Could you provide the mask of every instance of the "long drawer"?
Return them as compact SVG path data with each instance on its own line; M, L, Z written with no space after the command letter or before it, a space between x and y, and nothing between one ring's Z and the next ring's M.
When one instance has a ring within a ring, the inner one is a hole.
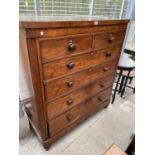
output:
M48 120L50 120L61 114L66 111L72 108L77 105L86 100L95 94L98 93L103 90L111 86L113 82L113 78L114 78L113 74L110 75L97 80L90 84L73 92L66 96L60 98L52 102L48 103L47 108L47 112Z
M84 102L81 104L68 111L62 115L49 122L49 127L50 135L51 137L57 134L62 130L63 130L67 127L74 123L76 123L80 122L82 118L87 117L88 114L90 113L101 104L104 104L104 106L107 106L108 103L105 101L109 99L111 92L111 88L109 88L104 91L100 93L99 93L90 99L85 102Z
M39 44L40 48L40 53L42 61L43 60L47 60L56 58L65 56L69 56L78 53L82 53L88 51L90 51L92 48L92 43L93 39L92 35L76 35L78 36L63 37L57 38L45 39L41 40Z
M50 100L62 95L66 94L72 91L76 88L82 87L83 86L99 78L107 75L113 72L116 68L117 63L118 59L114 59L107 62L85 70L71 75L66 77L57 79L47 83L46 82L44 87L45 89L45 97L46 101L50 99Z
M100 49L111 46L116 44L121 43L123 42L124 36L126 31L124 29L123 31L119 31L107 33L103 33L97 34L94 36L94 49Z
M44 64L43 65L43 76L44 80L47 80L51 78L55 78L62 75L66 74L70 74L74 72L78 71L82 69L88 68L90 66L104 62L104 61L118 57L120 55L121 45L117 45L119 46L116 46L109 48L105 50L101 50L88 53L77 56L72 57L58 60L54 61Z

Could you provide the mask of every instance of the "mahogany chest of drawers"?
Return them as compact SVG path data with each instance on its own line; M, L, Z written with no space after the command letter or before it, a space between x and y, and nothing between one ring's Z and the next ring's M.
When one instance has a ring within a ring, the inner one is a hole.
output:
M34 22L20 22L20 28L25 31L26 44L27 48L31 72L32 82L34 94L34 99L30 106L25 106L31 124L43 145L47 150L50 145L66 133L75 127L81 122L97 111L108 106L110 99L112 88L114 78L122 46L126 31L128 20L112 20L110 21L55 21L48 22L44 21Z

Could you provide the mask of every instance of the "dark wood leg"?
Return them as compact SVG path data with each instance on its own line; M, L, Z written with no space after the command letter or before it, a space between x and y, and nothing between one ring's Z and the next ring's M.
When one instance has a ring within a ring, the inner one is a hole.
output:
M113 104L115 100L116 94L118 87L120 79L122 74L122 70L120 70L119 76L117 82L116 81L116 86L114 90L114 93L112 97L112 104Z
M104 106L105 109L110 105L108 104Z
M43 144L44 149L47 151L49 150L50 146L51 145L47 145Z
M50 144L47 142L42 142L42 144L45 150L48 151L50 147Z

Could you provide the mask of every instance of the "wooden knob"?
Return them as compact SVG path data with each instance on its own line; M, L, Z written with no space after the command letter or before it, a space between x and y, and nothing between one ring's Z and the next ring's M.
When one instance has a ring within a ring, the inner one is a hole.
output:
M73 116L68 114L66 117L68 121L71 121L73 118Z
M113 52L110 51L106 52L106 56L109 57L113 56L112 55L112 53Z
M106 86L102 83L98 84L101 86L99 87L103 87L102 88Z
M68 49L71 53L72 52L76 49L76 45L72 42L72 39L68 45Z
M108 40L110 43L112 42L116 39L115 38L111 33Z
M109 67L105 67L104 66L103 71L108 71L109 69Z
M68 69L72 69L75 65L72 61L71 63L67 64L67 67Z
M68 99L66 103L68 104L66 105L71 105L73 102L74 101L70 99L69 100Z
M72 87L73 86L73 82L72 81L68 81L67 83L68 87Z
M101 96L98 96L98 100L100 101L104 101L103 100Z

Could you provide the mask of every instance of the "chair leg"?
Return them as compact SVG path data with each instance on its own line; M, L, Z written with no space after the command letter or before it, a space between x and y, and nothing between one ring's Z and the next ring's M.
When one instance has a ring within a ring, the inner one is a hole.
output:
M120 70L119 76L115 87L114 92L112 99L112 105L114 103L116 95L117 90L119 83L122 73L122 70Z
M131 85L133 78L134 77L130 77L129 85L130 83Z
M127 76L125 78L125 82L120 96L123 97L124 93L125 93L125 89L129 78L130 72L131 71L129 71Z
M121 93L122 91L122 89L125 77L123 76L122 75L121 84L120 82L119 92L117 93Z

